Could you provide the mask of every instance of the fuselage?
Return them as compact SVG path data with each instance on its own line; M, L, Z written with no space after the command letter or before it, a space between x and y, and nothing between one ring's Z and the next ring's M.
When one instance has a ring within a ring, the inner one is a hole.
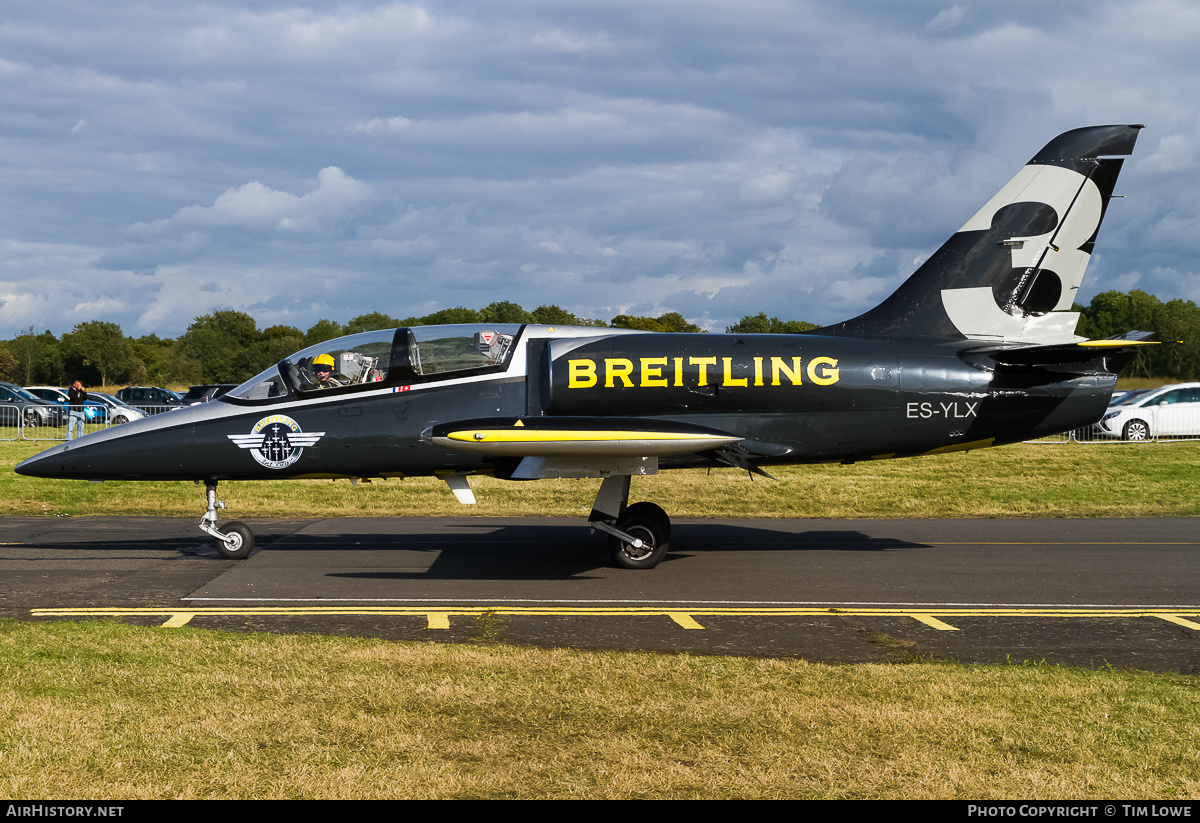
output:
M284 360L277 375L262 375L220 399L105 430L41 453L17 467L22 474L100 480L234 480L309 477L386 477L478 472L511 477L520 458L442 446L426 436L430 427L458 419L536 419L551 427L556 419L639 418L667 427L672 423L698 424L740 439L739 448L756 464L857 461L999 445L1092 424L1104 413L1116 376L1101 368L1055 369L1005 366L959 341L819 335L654 334L527 326L518 328L454 327L440 337L427 329L421 342L408 329L369 333L356 349L354 336L324 346L339 351L373 351L377 360L372 378L328 390L290 386ZM476 361L432 363L448 340L476 339L481 332L508 338L502 355ZM661 457L661 468L714 465L711 455L700 452Z

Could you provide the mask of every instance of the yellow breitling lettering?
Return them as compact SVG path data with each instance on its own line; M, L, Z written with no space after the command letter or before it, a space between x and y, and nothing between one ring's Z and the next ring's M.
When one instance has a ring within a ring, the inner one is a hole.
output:
M569 377L568 388L589 388L595 386L597 381L595 362L589 359L573 359L568 361L569 369Z
M605 359L605 387L613 387L615 379L620 379L625 387L630 388L634 387L630 376L633 370L633 364L631 360L623 358L613 358L611 359Z
M641 376L640 387L668 387L667 379L662 376L662 370L667 364L667 357L640 358L640 372Z
M772 380L771 385L776 386L781 385L780 378L781 373L786 374L792 385L801 385L801 362L802 358L798 356L793 356L792 361L792 368L788 368L784 363L783 358L774 355L771 359Z
M748 378L734 378L732 375L732 357L723 357L723 381L722 386L727 387L743 387L748 386Z
M689 358L689 365L696 365L700 366L699 373L699 379L698 386L704 386L708 385L707 372L707 366L716 366L716 356L712 357L693 357Z
M808 364L807 373L810 381L819 385L830 385L839 381L838 361L830 357L822 356L811 359ZM820 374L816 371L822 367L824 367Z
M833 357L823 356L814 357L805 362L801 356L769 356L770 380L768 384L766 356L753 356L751 362L735 362L736 358L727 356L710 356L705 357L659 356L633 358L607 358L601 361L585 358L568 360L568 388L593 388L600 384L599 370L603 368L603 387L681 388L693 379L698 388L715 384L722 387L779 386L783 385L802 386L806 377L808 383L819 386L831 386L840 380L839 360ZM687 366L695 367L694 378Z

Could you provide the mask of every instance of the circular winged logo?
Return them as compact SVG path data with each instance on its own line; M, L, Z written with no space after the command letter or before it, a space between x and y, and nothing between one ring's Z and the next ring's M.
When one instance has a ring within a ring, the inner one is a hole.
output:
M240 448L250 450L253 458L264 467L272 469L283 469L295 463L301 455L304 447L313 446L326 432L303 432L298 423L291 418L284 415L271 415L258 421L249 435L226 435Z

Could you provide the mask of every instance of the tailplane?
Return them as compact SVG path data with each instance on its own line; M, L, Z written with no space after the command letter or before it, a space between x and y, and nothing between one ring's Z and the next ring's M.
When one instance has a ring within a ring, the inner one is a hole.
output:
M823 334L962 338L1003 344L1063 345L1080 339L1074 335L1078 314L1071 310L1125 155L1131 154L1141 125L1111 125L1075 129L1053 139L899 288L880 305L858 317L814 332Z

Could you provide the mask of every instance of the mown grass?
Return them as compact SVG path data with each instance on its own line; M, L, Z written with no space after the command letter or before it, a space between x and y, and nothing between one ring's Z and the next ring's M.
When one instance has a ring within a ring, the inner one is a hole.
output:
M181 798L1113 798L1194 798L1200 795L1200 682L1183 676L1038 666L985 667L954 664L826 666L799 661L526 649L486 643L460 646L309 636L238 635L193 629L155 629L111 623L28 623L0 620L0 797Z
M1044 666L983 667L941 662L834 667L798 661L514 648L492 643L452 646L324 637L228 634L194 629L154 629L111 623L27 623L0 620L0 797L179 798L934 798L1175 799L1200 797L1200 681L1185 676ZM674 472L634 481L634 497L656 501L677 517L1196 516L1200 443L1164 445L1026 445L903 461L783 468L774 482L731 470ZM461 508L438 480L415 479L351 486L343 480L222 484L232 517L446 514L586 516L599 481L505 482L474 479L479 507ZM18 478L10 467L45 444L0 444L0 514L199 516L203 489L188 483L88 483Z
M1199 515L1200 497L1194 493L1200 478L1200 441L1156 444L1028 444L903 460L770 468L774 481L732 469L674 471L633 481L632 499L657 502L674 517L793 517L797 518L968 517L1106 517ZM233 517L292 517L431 515L526 516L585 516L591 507L599 480L554 480L512 483L479 476L471 480L479 505L462 507L440 481L430 478L378 481L351 486L346 480L254 481L222 484L219 491ZM203 511L203 489L191 483L58 481L20 477L10 470L18 461L47 447L44 443L0 443L0 514L197 516Z

